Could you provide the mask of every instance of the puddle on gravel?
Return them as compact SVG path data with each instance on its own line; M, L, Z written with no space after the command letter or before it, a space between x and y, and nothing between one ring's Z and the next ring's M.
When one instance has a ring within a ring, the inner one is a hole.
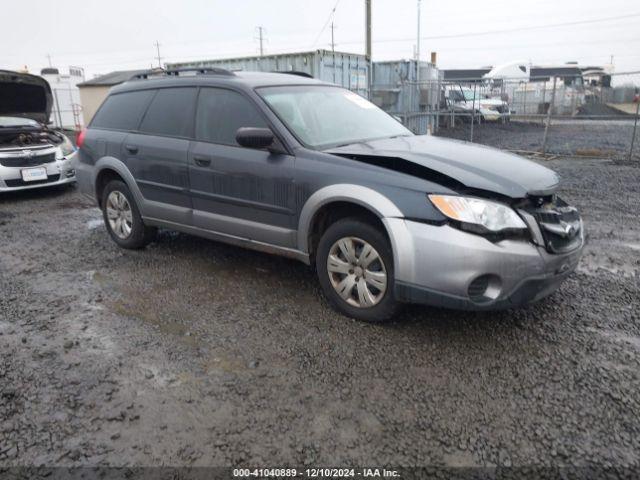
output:
M633 250L640 251L640 243L621 243L621 245L628 248Z
M204 362L204 366L207 373L213 373L221 371L225 373L239 373L247 371L247 366L242 362L236 359L229 358L221 355L217 355L210 358Z
M446 454L442 457L444 462L447 467L468 468L477 467L478 465L472 453L467 451L460 451L458 450L454 452Z
M161 332L169 334L182 336L186 338L190 338L195 342L192 335L186 335L190 333L185 325L168 320L164 320L157 318L153 312L140 303L135 305L119 300L114 300L106 303L110 310L122 316L134 317L148 323L155 325Z
M130 289L125 289L111 277L101 272L95 271L88 272L92 279L104 289L118 294L117 298L108 299L104 301L104 306L114 313L124 317L134 318L154 326L162 333L180 337L182 341L190 345L196 345L199 341L198 337L191 332L187 325L164 318L158 311L158 305L156 304L142 292L138 292ZM126 299L136 299L134 302Z
M93 230L97 229L103 226L105 221L101 218L97 218L95 219L91 219L86 222L86 225L88 229Z
M612 274L628 278L633 278L638 276L638 264L632 263L633 259L628 257L625 259L608 255L595 254L588 254L583 256L577 268L577 271L588 275L598 275L600 271L605 271Z
M617 331L613 330L601 330L593 328L588 329L588 330L619 343L625 343L631 345L640 351L640 337L622 332Z

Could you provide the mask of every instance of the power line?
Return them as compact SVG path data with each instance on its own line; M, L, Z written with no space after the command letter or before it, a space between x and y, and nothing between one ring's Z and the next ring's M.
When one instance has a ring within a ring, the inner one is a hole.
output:
M612 17L560 23L547 25L540 25L525 27L521 27L498 30L435 36L421 37L421 39L431 40L451 38L461 38L469 36L497 34L498 33L509 33L527 30L550 28L555 28L561 26L568 26L625 19L639 17L640 13L630 13L632 14ZM98 50L55 52L56 57L73 57L83 55L93 55L128 54L134 52L144 52L147 48L141 47L132 49L128 48L120 50ZM415 41L415 37L411 38L402 38L374 39L372 43L386 43L408 41ZM171 45L199 44L214 43L212 40L197 40L192 40L171 42ZM316 39L315 44L330 22L340 0L338 0L333 8L325 26ZM21 54L3 54L2 59L24 56ZM362 43L361 39L356 41L351 41L341 42L341 44L355 44ZM290 44L300 46L299 42ZM241 43L239 40L234 43Z
M442 35L435 36L421 37L421 40L434 40L441 39L464 38L506 33L510 33L533 30L555 28L559 27L580 25L598 23L631 18L640 17L640 12L632 14L579 21L565 22L553 24L529 26L527 27L516 27L505 29L466 33ZM397 42L414 41L416 38L392 38L375 40L375 43L386 43ZM350 44L361 43L356 41L350 42L342 42Z
M533 26L486 31L424 37L420 38L428 40L459 38L474 36L484 36L503 33L508 33L531 30L590 24L640 17L640 13L629 13L631 14L558 23L545 25L535 25ZM105 61L95 63L87 64L87 66L130 64L135 62L129 59L121 61L116 60L110 61L103 57ZM333 18L340 0L337 0L335 5L330 14L325 25L316 38L315 45L326 28ZM408 41L413 41L415 38L397 39L385 39L373 40L373 43L384 43ZM235 52L220 52L215 55L233 55L235 56L249 54L245 51L237 51ZM56 53L57 57L64 56L73 56L93 53L91 52L76 52L65 54ZM202 55L179 55L181 59L204 57L211 54L207 53ZM160 45L157 40L155 44L158 55L156 58L160 65L163 58L160 55ZM352 41L341 42L341 44L361 44L362 40ZM620 43L618 40L606 40L601 43L606 44ZM119 51L123 54L135 52L140 50L133 49ZM287 51L281 47L272 53L278 53ZM465 47L464 49L471 49L488 48L490 47ZM600 43L600 41L595 42L576 42L579 43ZM621 55L623 57L636 56L632 55ZM454 50L445 48L441 51L450 50ZM634 42L635 38L627 40ZM528 46L533 46L537 44L528 44ZM551 45L547 43L538 45ZM187 42L176 42L181 44ZM118 51L111 51L115 54ZM109 52L99 52L106 54ZM569 45L569 42L563 45ZM298 42L295 46L299 46ZM5 57L14 56L10 55Z
M330 21L334 18L335 14L335 12L340 1L341 0L337 0L326 21L322 28L315 39L311 47L313 49L316 45L320 37L327 27Z
M212 56L210 52L186 55L170 55L162 58L165 60L172 60L177 61L194 59L198 60L212 58L221 59L242 56L251 56L252 52L248 50L236 50L220 52ZM511 50L534 47L542 47L555 45L555 43L544 42L546 43L533 43L525 45L511 45L507 46L503 45L477 46L438 49L439 52L445 52L489 50L501 51L506 50ZM88 67L93 67L105 65L112 65L117 66L118 64L127 65L140 62L144 63L148 57L138 57L137 59L125 58L120 59L116 59L111 60L105 59L99 62L83 64ZM583 42L578 41L563 43L564 47L589 44L598 44L602 42L596 40ZM616 44L623 43L628 44L636 39L630 38L625 38L607 42L607 44ZM275 54L284 53L296 53L291 48L287 49L276 49L271 52ZM616 53L621 51L618 50L614 53L617 58L640 57L640 55L627 55ZM604 56L609 57L610 53L599 55L597 57Z

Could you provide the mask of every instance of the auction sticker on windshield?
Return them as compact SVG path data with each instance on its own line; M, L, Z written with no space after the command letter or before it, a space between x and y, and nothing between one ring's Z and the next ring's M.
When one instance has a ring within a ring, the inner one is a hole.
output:
M352 92L344 92L345 99L346 98L362 108L371 109L375 108L375 105L370 102L359 95Z
M21 171L23 181L28 182L34 181L45 180L48 178L47 175L46 168L42 167L37 168L23 169Z

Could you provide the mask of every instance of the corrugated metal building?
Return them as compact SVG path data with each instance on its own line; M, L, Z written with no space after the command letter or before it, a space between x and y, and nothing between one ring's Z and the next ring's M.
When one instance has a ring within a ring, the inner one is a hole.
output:
M334 83L368 98L368 86L369 66L364 55L341 52L334 52L327 50L316 50L308 52L280 54L222 59L213 59L166 64L166 69L172 69L194 67L198 68L209 67L219 67L234 71L292 72L302 72L324 81Z

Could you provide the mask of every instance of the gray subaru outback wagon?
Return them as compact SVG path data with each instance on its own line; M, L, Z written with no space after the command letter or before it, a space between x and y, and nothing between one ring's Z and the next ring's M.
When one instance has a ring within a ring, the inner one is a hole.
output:
M79 135L78 180L81 190L95 198L103 212L107 230L119 247L140 248L151 242L158 226L293 258L314 266L328 301L346 315L368 321L382 321L391 317L404 301L462 309L494 309L516 306L542 298L554 291L577 266L585 238L579 213L556 195L560 179L553 171L526 159L488 147L412 133L391 116L354 92L309 78L284 73L230 72L219 68L188 71L168 71L161 75L142 75L112 89L86 130Z

